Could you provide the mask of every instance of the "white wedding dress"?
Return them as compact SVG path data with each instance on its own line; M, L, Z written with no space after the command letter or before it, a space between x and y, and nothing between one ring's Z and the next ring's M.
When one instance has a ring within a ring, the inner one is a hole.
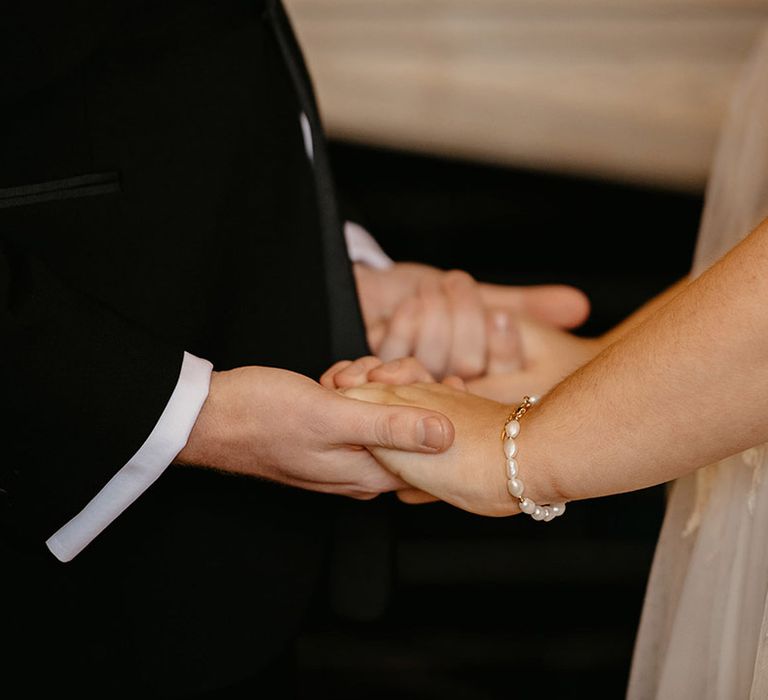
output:
M768 446L759 446L675 482L671 489L667 511L653 565L636 645L628 692L628 700L768 700ZM759 42L736 89L718 147L708 188L693 270L697 276L748 234L768 213L768 33ZM733 373L750 372L750 367L722 368ZM712 338L706 342L727 344L728 338Z

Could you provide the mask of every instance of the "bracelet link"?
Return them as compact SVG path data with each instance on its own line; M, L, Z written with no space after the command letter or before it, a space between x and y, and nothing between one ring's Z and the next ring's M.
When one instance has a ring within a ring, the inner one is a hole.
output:
M566 509L566 503L558 503L541 506L537 504L531 499L524 496L525 486L519 476L519 469L517 459L518 447L515 439L519 436L521 428L520 419L538 402L538 398L534 396L525 396L519 406L509 415L501 432L503 448L507 463L507 488L511 496L519 501L520 510L529 515L536 521L549 522L562 515Z

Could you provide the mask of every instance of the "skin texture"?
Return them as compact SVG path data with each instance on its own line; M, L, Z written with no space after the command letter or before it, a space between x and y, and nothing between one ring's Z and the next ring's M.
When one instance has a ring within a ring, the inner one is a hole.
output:
M385 447L399 451L434 453L449 447L453 439L453 426L443 415L416 408L374 406L370 403L362 410L360 404L293 372L263 367L245 367L213 374L210 391L188 442L175 461L178 465L199 466L271 480L303 489L367 499L395 489L417 501L429 499L378 464L368 448ZM467 376L477 376L487 368L488 343L505 344L486 333L486 300L512 308L530 308L536 313L568 327L582 322L588 312L588 303L580 291L560 286L524 289L478 285L467 273L445 272L424 265L402 264L383 272L356 269L365 316L380 328L380 344L389 348L389 354L408 353L414 346L432 365L440 376L454 366ZM362 378L381 361L368 358L354 364L344 362L336 366ZM405 344L389 329L406 327ZM507 344L504 349L512 356L517 351ZM456 325L472 333L454 333Z
M768 440L768 277L768 224L764 223L698 280L677 286L610 337L615 338L596 357L557 385L524 419L519 439L521 476L529 496L541 503L588 498L633 490L664 482ZM404 388L375 384L345 390L346 395L365 401L428 407L442 412L454 422L456 437L453 446L440 456L406 456L374 448L374 455L402 479L417 488L473 512L495 515L516 512L511 498L504 495L504 462L498 437L506 411L501 404L430 383Z
M523 316L511 319L510 336L516 334L518 338L506 342L499 332L492 332L489 337L498 339L491 343L489 369L488 374L468 382L468 388L472 393L506 403L514 403L526 394L542 395L574 371L585 364L669 302L689 284L687 277L653 299L607 333L597 338L583 338ZM505 317L501 315L502 325Z
M573 328L583 323L589 312L589 303L583 293L576 289L561 285L515 287L477 283L469 274L458 270L444 271L425 265L413 263L399 263L385 270L377 270L359 264L355 265L355 276L370 346L377 356L386 361L414 355L438 379L452 374L466 378L480 377L488 372L498 372L502 369L491 365L494 358L501 363L503 356L493 347L487 319L493 312L510 315L523 313L545 324L565 328ZM508 370L518 369L515 347L508 338L505 352L512 362L503 366Z
M304 376L283 370L261 367L245 367L213 374L210 391L187 444L175 461L179 465L200 466L262 478L309 490L366 499L406 486L399 479L378 464L366 447L387 445L391 448L432 453L451 445L454 429L444 416L421 409L369 405L361 410L360 404L326 389Z

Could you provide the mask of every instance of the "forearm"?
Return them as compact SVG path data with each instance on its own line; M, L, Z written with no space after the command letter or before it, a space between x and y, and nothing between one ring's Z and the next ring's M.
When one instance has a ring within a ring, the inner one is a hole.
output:
M659 310L687 287L690 282L690 278L686 276L652 299L642 306L620 323L603 335L601 339L603 348L616 341Z
M530 417L522 437L521 460L550 474L560 497L575 499L621 492L665 482L768 439L768 275L768 224L764 223L725 258L551 392Z

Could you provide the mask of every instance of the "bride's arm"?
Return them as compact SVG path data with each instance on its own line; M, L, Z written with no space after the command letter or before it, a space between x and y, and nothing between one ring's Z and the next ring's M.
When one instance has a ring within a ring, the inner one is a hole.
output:
M579 337L567 332L525 317L519 317L510 326L516 334L515 358L517 369L512 371L493 357L493 348L501 348L504 358L505 338L496 339L492 330L488 335L490 355L487 375L467 382L469 390L482 396L504 402L516 400L521 391L540 393L546 392L566 376L592 359L599 353L645 320L678 295L689 283L689 279L685 278L652 299L616 326L601 336L595 337Z
M604 348L617 340L653 314L674 298L690 284L690 278L686 276L650 300L617 325L599 338Z
M532 499L543 503L592 497L637 489L670 480L768 439L768 223L764 223L719 263L657 308L579 370L563 381L524 419L519 442L520 475ZM450 416L456 427L456 444L444 456L401 459L384 451L376 454L412 484L469 510L497 515L516 512L515 501L506 494L503 462L498 435L507 408L497 403L424 385L420 387L353 389L356 397L396 403L424 402Z
M525 426L525 441L539 467L548 471L559 495L571 499L621 492L667 481L768 439L768 222L764 222L748 238L703 275L686 286L580 370L555 388Z

